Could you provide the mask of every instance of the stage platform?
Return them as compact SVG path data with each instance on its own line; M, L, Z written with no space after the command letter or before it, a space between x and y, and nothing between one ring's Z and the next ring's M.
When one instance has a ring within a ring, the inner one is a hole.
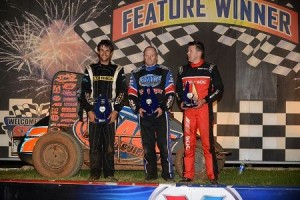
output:
M189 185L176 183L165 184L153 183L141 183L119 182L99 182L77 181L48 181L26 180L12 180L0 180L0 200L42 200L113 200L242 200L254 200L252 199L261 200L300 200L300 187L275 187L253 186L237 186L217 185L219 186L190 184Z

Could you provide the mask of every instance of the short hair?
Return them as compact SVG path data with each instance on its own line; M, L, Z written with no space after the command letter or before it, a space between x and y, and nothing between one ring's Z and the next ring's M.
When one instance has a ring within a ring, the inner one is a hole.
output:
M100 49L101 46L105 46L109 48L111 53L112 52L114 51L114 47L112 42L110 40L106 39L105 40L101 40L98 44L97 46L97 50L99 53Z
M195 41L197 40L193 41L192 41L188 43L188 46L195 46L197 50L202 52L202 54L201 58L204 58L205 56L205 48L203 43L199 41Z
M143 54L145 54L145 51L148 49L154 49L154 50L157 56L158 54L157 49L154 47L150 45L151 46L148 46L144 49Z

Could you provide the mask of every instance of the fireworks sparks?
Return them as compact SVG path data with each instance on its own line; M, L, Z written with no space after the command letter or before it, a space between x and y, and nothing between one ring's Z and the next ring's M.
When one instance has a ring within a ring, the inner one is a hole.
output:
M1 24L1 28L4 32L4 36L0 36L0 39L6 47L7 49L1 48L0 57L0 62L5 62L9 66L8 70L12 69L16 69L18 71L22 70L26 70L32 73L32 69L37 62L35 58L35 51L34 49L37 45L38 40L29 30L29 24L24 24L20 26L17 21L13 23L6 22L5 25Z
M57 1L36 0L36 2L42 9L44 13L44 19L26 11L22 18L25 22L20 24L17 19L13 22L7 21L0 25L1 30L4 34L0 37L0 41L4 44L4 48L0 48L0 62L6 64L8 70L16 70L20 73L18 81L34 81L38 82L46 80L50 80L57 71L64 70L76 72L83 72L84 66L96 60L95 54L81 38L75 33L74 28L77 24L99 16L102 12L106 12L109 4L104 4L103 1L71 0L65 1L61 0ZM39 96L48 86L45 85L36 89ZM45 82L51 84L50 81Z

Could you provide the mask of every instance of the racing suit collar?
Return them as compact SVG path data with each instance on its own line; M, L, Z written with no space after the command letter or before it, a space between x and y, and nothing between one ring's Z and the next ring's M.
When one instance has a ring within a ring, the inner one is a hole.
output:
M190 65L192 68L199 67L205 62L204 59L202 59L197 63L190 63Z
M106 67L112 64L111 63L110 61L108 64L103 64L100 62L98 62L98 65L104 67Z
M146 71L150 71L155 70L158 65L159 64L156 64L152 66L146 66L145 64L146 69L145 67Z

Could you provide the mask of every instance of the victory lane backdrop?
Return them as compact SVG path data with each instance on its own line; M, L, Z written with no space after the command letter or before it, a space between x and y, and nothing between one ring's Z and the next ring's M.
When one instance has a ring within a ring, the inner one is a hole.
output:
M178 67L187 63L186 55L187 49L187 43L193 40L199 40L203 42L206 48L206 60L217 64L225 86L225 92L221 101L214 105L215 119L214 133L218 142L222 145L224 149L232 152L231 156L227 157L228 162L238 162L245 161L261 163L300 163L300 91L300 52L299 39L299 15L300 3L296 1L245 1L213 0L206 4L200 0L188 1L164 1L164 5L151 0L141 1L93 1L86 3L79 1L71 1L70 10L75 11L78 20L72 18L64 7L64 3L60 1L53 1L45 6L45 1L27 1L29 5L23 5L25 9L17 8L13 1L7 1L6 8L1 10L2 22L1 31L12 33L14 29L23 30L26 34L26 22L34 21L33 15L42 19L45 13L57 16L50 20L46 18L47 25L44 30L51 30L51 37L57 33L66 37L71 35L76 42L72 47L67 39L57 37L56 42L63 42L68 49L60 48L61 57L53 57L53 51L44 47L37 46L35 42L22 44L36 56L36 51L31 47L36 47L46 53L41 56L54 59L53 63L46 59L36 59L33 65L29 60L13 65L11 61L14 57L8 59L3 52L12 52L11 48L8 44L21 38L7 37L0 37L6 46L1 46L1 70L5 76L1 78L2 85L1 92L8 93L1 101L0 119L4 124L4 117L12 115L12 107L16 105L23 105L27 98L38 104L43 104L49 102L47 88L41 93L40 84L42 79L51 82L54 72L61 70L68 70L81 73L85 65L96 61L95 53L98 42L102 39L112 38L116 48L113 58L113 62L124 67L127 75L134 69L143 64L143 49L150 45L155 46L158 50L160 63L172 69L175 81ZM5 153L0 158L14 157L10 154L10 139L8 131L2 125L1 140L1 147ZM9 17L8 10L13 10L19 14L26 10L32 12L32 15L18 15L21 21L17 23ZM244 11L243 20L240 15L234 20L234 12L226 16L226 9L229 5L232 10L239 9ZM176 104L172 111L180 122L183 116ZM253 26L255 16L266 22L264 26ZM46 9L37 12L32 10L32 6L53 8L51 12ZM282 19L278 26L272 25L268 27L269 21ZM209 13L218 13L221 17L208 20ZM173 19L168 19L167 9L173 7ZM36 84L29 86L23 82L28 79ZM46 34L41 34L41 40L50 36ZM265 10L257 15L248 13ZM164 16L160 15L159 8L165 11ZM82 3L80 9L76 6L76 2ZM182 16L182 21L178 20L177 15ZM267 12L273 12L275 19ZM70 51L76 52L67 56ZM29 94L25 91L36 91ZM238 6L232 3L238 1ZM213 5L218 5L215 11ZM128 31L122 35L122 30ZM291 29L286 26L289 22ZM271 31L273 27L277 32ZM148 8L148 13L143 9ZM38 37L34 39L41 41ZM44 95L42 99L40 93ZM284 17L279 18L280 14Z

